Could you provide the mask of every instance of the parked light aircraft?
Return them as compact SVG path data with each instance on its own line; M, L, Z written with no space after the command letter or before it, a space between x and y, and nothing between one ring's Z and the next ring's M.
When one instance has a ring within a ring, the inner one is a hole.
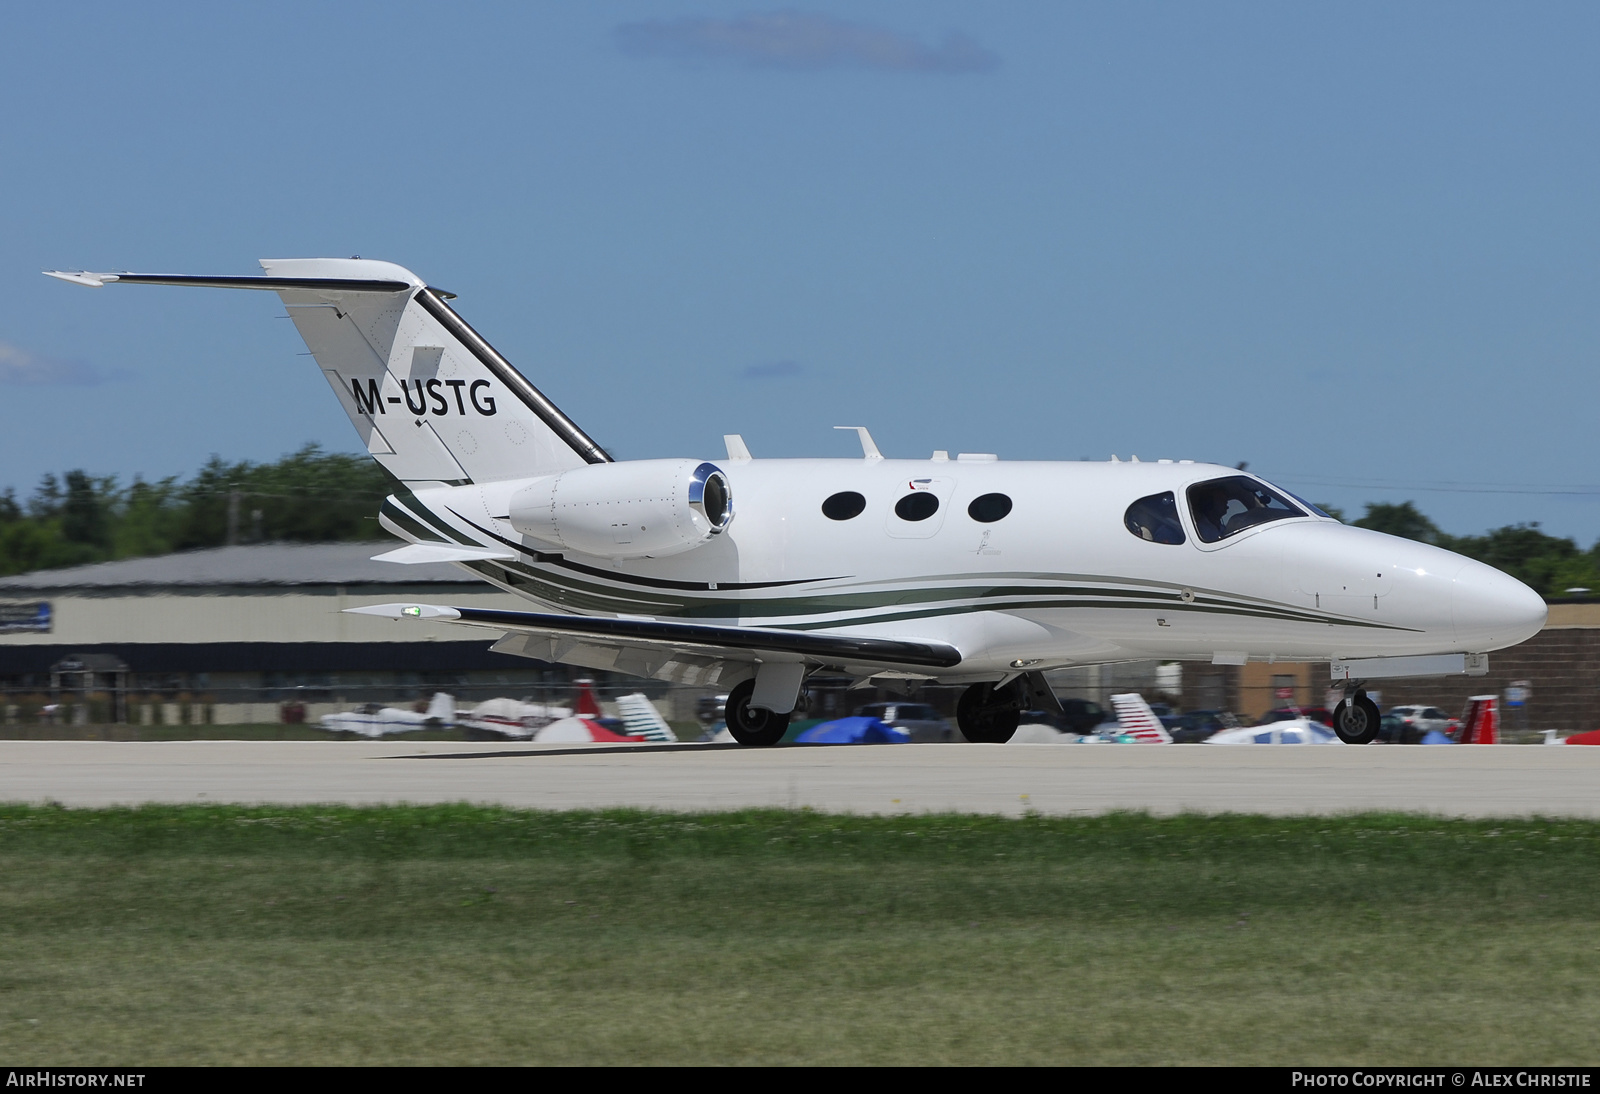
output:
M456 722L456 709L454 697L446 693L440 692L435 694L425 712L384 706L374 703L365 704L356 710L323 715L320 721L323 728L330 731L352 732L369 737L378 737L390 734L412 732L430 728L453 726Z
M624 733L616 732L602 723L602 711L593 690L593 681L580 679L577 684L578 694L574 711L569 715L545 725L534 734L534 741L541 743L641 743L654 740L676 741L675 737L643 694L619 698L618 704L624 711ZM640 700L660 725L660 732L638 732L631 723L640 721L641 709L630 700ZM633 713L632 719L626 713L630 707Z
M572 712L569 708L502 697L481 701L470 711L459 713L458 723L468 729L491 732L514 738L530 738L540 728L554 721L572 716Z
M1342 744L1341 739L1320 722L1305 716L1256 726L1220 730L1202 742L1209 745L1262 744Z
M1529 588L1493 568L1437 548L1342 524L1295 496L1239 469L1188 461L1014 462L967 454L916 460L886 459L861 426L862 459L754 459L740 436L728 436L726 459L614 460L453 311L445 294L396 264L360 259L262 260L263 277L51 272L81 285L150 284L271 290L278 294L371 455L405 486L381 506L380 524L410 544L378 557L399 563L453 562L539 606L532 612L402 603L350 609L399 620L448 622L499 631L498 652L729 690L727 727L742 744L780 741L807 676L823 669L865 680L965 684L957 722L969 741L1006 741L1024 710L1057 706L1042 673L1049 668L1131 660L1330 660L1346 697L1335 712L1336 731L1348 743L1372 740L1380 719L1361 683L1374 677L1486 671L1485 652L1525 641L1544 625L1546 606Z

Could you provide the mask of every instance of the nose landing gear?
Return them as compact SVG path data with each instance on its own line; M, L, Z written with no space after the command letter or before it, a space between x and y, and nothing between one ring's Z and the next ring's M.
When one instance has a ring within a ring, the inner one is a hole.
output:
M1377 737L1380 726L1380 716L1377 706L1366 694L1364 690L1356 690L1337 705L1333 715L1333 728L1340 740L1347 744L1368 744Z

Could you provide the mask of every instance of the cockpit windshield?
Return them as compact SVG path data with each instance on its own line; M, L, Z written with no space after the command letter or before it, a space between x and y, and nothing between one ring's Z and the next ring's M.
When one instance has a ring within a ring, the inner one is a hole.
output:
M1302 509L1282 494L1256 479L1241 475L1199 483L1188 488L1187 495L1197 534L1202 543L1215 543L1251 527L1276 520L1307 515Z

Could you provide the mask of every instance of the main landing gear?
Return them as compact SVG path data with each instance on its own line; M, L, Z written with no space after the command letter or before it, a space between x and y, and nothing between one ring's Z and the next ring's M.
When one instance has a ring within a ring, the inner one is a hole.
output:
M751 679L736 685L729 693L725 707L725 722L730 734L740 744L746 746L771 746L781 741L789 725L791 713L776 714L762 708L753 708L749 705L755 689L755 680Z
M1379 711L1376 705L1363 690L1356 689L1337 705L1333 715L1333 728L1340 740L1347 744L1368 744L1377 737L1381 724Z
M967 741L975 743L1004 743L1010 740L1018 727L1027 694L1023 682L1020 678L998 689L988 682L973 684L964 691L957 705L957 720L959 729Z

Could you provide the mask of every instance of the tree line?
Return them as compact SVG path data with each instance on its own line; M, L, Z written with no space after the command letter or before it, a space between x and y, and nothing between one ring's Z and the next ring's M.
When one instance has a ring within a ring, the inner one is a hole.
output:
M1488 564L1514 576L1545 597L1582 596L1591 591L1600 594L1600 541L1583 551L1573 539L1545 534L1537 522L1504 526L1480 535L1455 536L1445 533L1410 501L1399 503L1367 503L1364 515L1351 524L1438 546ZM1329 509L1332 514L1343 519L1342 513Z
M320 542L382 539L376 516L381 500L398 485L369 456L324 452L314 443L273 463L227 462L216 455L188 481L170 477L152 483L137 477L124 486L115 476L96 476L80 470L45 475L31 496L20 502L11 488L0 496L0 575L223 545L269 541ZM1436 545L1482 561L1515 576L1545 596L1564 596L1574 589L1600 591L1600 542L1583 551L1574 540L1543 533L1537 522L1505 526L1480 535L1456 536L1445 533L1410 501L1399 503L1369 503L1354 525ZM1344 520L1338 509L1322 507Z
M195 476L183 482L176 476L149 483L138 476L125 486L114 476L96 476L80 470L45 475L31 496L21 502L9 487L0 498L0 575L233 544L269 541L318 542L383 539L376 517L382 499L398 485L368 456L324 452L314 443L273 463L227 462L215 455Z

